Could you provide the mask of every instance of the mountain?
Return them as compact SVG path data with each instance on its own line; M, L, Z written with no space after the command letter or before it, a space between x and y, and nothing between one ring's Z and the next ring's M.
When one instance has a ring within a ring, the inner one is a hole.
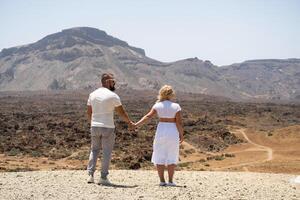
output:
M37 90L82 89L93 89L99 85L99 75L104 72L111 72L116 75L119 86L137 89L157 89L164 84L172 84L176 90L180 91L229 97L235 99L280 99L285 100L300 99L300 59L274 60L254 60L228 66L219 67L208 61L204 61L197 58L190 58L168 63L161 62L148 57L143 49L131 46L126 42L113 37L98 29L87 27L76 27L49 35L35 43L12 48L4 49L0 52L0 91Z
M300 59L267 59L263 60L250 60L245 62L224 67L221 67L219 71L224 79L230 80L231 88L237 91L240 91L243 96L251 98L274 99L283 99L287 100L292 99L296 99L300 100Z

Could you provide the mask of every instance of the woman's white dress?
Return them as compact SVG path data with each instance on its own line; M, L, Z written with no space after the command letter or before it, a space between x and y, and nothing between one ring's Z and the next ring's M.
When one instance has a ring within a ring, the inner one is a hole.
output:
M179 159L179 133L175 123L163 122L159 122L155 135L153 146L152 162L156 165L164 165L177 164ZM176 103L167 100L157 103L151 108L155 109L160 119L161 118L175 118L176 113L180 111L181 109L180 105Z

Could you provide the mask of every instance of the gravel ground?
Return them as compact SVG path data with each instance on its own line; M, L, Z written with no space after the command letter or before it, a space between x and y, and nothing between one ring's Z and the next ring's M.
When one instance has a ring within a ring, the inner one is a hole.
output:
M296 179L296 175L276 174L241 172L215 172L193 171L178 171L175 175L177 187L162 187L158 186L158 178L155 171L140 171L112 170L109 177L111 181L116 186L110 187L86 183L87 175L86 171L45 171L23 172L12 172L0 173L0 199L10 200L13 199L116 199L120 200L135 199L235 199L265 199L296 199L300 199L300 185L290 180ZM98 182L98 175L95 177Z

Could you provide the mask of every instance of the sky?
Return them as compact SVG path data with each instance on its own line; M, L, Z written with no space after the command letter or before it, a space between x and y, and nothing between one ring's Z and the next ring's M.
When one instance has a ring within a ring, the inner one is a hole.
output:
M170 62L182 59L197 57L202 60L208 60L217 65L227 65L253 59L264 59L275 58L279 59L292 58L300 58L300 0L164 0L54 0L0 0L0 49L32 43L50 34L69 28L83 26L93 27L105 31L111 35L127 42L131 45L142 48L146 51L146 55L159 61Z

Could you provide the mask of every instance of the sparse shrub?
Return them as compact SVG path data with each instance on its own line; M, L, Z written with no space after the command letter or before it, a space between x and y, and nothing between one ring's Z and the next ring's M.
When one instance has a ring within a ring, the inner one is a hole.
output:
M179 163L178 166L181 167L186 167L190 164L186 162L187 163Z
M213 160L215 158L212 156L210 156L205 159L209 160Z
M128 169L128 166L126 162L117 162L116 165L117 168L120 169Z
M50 158L54 159L58 159L65 158L71 155L71 152L70 151L66 149L62 149L58 150L56 149L52 149L49 154Z
M145 152L144 155L144 159L148 161L151 161L152 156L151 152Z
M18 130L20 128L18 124L15 124L14 128L16 129L14 130Z
M188 149L184 151L185 153L190 154L197 152L193 149Z
M12 148L8 153L7 155L10 156L15 156L21 153L20 149L16 148Z
M88 160L89 158L89 153L90 155L89 151L80 151L82 152L78 152L77 155L71 157L68 159L77 160Z
M136 169L134 170L141 168L141 167L140 163L136 162L137 163L131 163L129 167L131 169Z
M224 156L227 157L235 157L235 155L233 154L225 153Z
M37 151L32 151L31 154L32 157L38 157L42 156L42 153Z
M6 170L9 172L22 172L29 171L33 171L35 170L29 167L19 167L15 168Z
M221 161L225 159L226 158L222 155L218 155L217 157L216 155L214 159L218 161Z
M268 134L268 136L273 136L273 133L269 131Z

